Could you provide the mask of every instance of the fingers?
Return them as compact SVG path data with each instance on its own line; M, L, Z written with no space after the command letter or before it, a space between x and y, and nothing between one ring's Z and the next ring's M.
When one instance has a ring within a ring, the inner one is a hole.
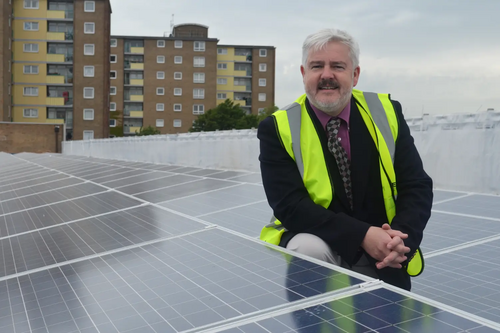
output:
M386 223L382 225L382 229L385 231L393 238L397 236L398 236L402 239L404 239L408 238L408 234L402 233L401 231L392 229L391 228L389 224Z
M405 245L402 239L398 236L395 236L387 245L387 247L388 249L399 253L402 254L408 253L410 250L410 248L405 246Z
M402 268L402 267L401 263L405 261L407 258L406 256L394 251L392 251L383 261L379 262L376 263L376 268L381 269L386 267L399 268L397 269Z

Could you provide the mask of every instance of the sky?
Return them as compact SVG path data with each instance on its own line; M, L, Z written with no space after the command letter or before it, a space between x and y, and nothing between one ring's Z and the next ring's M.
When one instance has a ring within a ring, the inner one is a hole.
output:
M284 107L305 92L300 71L302 43L308 35L324 28L337 28L345 30L355 37L360 46L360 79L356 88L360 90L391 94L392 98L401 102L406 117L416 117L426 113L432 115L456 113L473 113L491 108L500 111L500 0L339 0L266 0L243 1L239 0L142 0L110 0L112 8L111 31L113 35L160 36L171 31L170 27L173 13L174 24L193 23L209 26L209 37L219 39L219 44L276 46L275 101L277 106Z

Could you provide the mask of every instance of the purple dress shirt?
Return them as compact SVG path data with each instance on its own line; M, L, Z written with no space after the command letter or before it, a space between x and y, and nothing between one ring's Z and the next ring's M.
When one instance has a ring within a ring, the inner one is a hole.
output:
M350 109L351 103L350 101L338 116L338 118L342 119L341 124L338 135L341 144L348 156L349 160L351 159L350 143L349 136L349 127ZM331 118L334 118L318 109L310 103L310 105L325 130L326 135L328 136L328 132L326 130L326 126L328 122Z

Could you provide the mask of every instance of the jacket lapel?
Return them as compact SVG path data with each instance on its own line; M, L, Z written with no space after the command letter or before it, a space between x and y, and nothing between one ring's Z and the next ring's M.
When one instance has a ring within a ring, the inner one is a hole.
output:
M357 208L363 207L363 203L369 178L369 171L371 166L372 154L376 153L376 148L362 117L360 113L365 111L359 109L354 98L351 99L350 130L349 134L351 150L351 176L354 208L359 207Z

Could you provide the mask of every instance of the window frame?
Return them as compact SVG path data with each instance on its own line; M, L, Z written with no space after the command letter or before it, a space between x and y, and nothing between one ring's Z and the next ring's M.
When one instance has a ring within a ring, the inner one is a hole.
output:
M204 68L206 63L205 61L205 57L203 56L196 56L194 57L193 58L193 67L202 68ZM201 61L202 59L202 64L200 63Z
M166 41L164 40L157 40L157 48L165 48L166 45ZM162 41L163 45L161 46L160 44Z
M205 89L203 88L193 88L193 99L205 99ZM203 93L198 95L200 96L196 96L195 91L201 92Z
M110 63L117 63L117 54L110 54ZM116 58L115 59L113 62L112 57Z
M156 79L162 80L165 79L165 71L157 71L156 74ZM160 74L162 74L162 77L160 77Z
M194 72L193 75L193 83L201 84L205 83L205 73L203 72ZM198 76L202 76L202 80L198 79L197 81L196 78L197 74Z
M23 118L38 118L38 114L39 112L37 108L23 108ZM30 111L30 115L28 116L27 117L25 113L27 110L29 110ZM35 116L32 115L31 111L36 111L35 112Z
M217 84L220 85L227 85L228 80L226 79L228 78L217 78ZM219 80L225 80L222 82L226 82L224 83L220 83Z
M259 57L267 57L267 49L259 49ZM264 51L264 53L261 52Z
M37 43L24 43L23 46L23 52L26 53L38 53L39 51L39 44ZM31 50L26 50L26 46L29 46L27 45L31 46L30 48ZM32 50L35 45L36 45L36 51Z
M217 69L220 70L227 70L228 66L227 67L227 63L217 63Z
M109 119L110 122L109 126L112 127L116 127L117 122L116 119ZM114 124L111 124L111 122L114 122Z
M89 56L94 56L95 54L95 44L84 44L84 55ZM92 53L87 53L87 47L91 47L90 46L92 47Z
M165 122L164 119L156 119L155 123L155 127L163 128L165 126ZM159 121L160 123L162 125L159 125Z
M157 96L161 96L165 95L165 88L163 87L157 87L156 90L156 94Z
M94 131L92 130L84 130L83 133L83 140L93 140L94 138ZM86 133L88 134L92 134L92 138L90 139L85 139L85 135Z
M228 49L226 48L218 48L217 50L217 54L220 55L227 55L228 53ZM222 52L219 52L220 51Z
M217 93L217 99L223 99L223 100L227 99L227 93ZM223 96L225 97L222 97Z
M94 109L90 108L87 108L83 109L83 120L94 120ZM91 118L86 117L86 112L90 112L91 110L91 116L92 114Z
M94 77L95 75L95 66L87 65L89 66L84 66L83 76L86 77ZM92 73L91 75L87 75L86 72L87 69L91 69L90 68L92 69Z
M166 57L163 55L158 55L157 58L157 63L165 63ZM163 58L163 61L160 61L161 58Z
M110 47L117 47L118 41L117 39L113 38L111 38L110 41ZM114 44L113 42L114 40Z
M265 93L259 93L258 96L258 101L261 102L265 102L267 99L267 94ZM263 98L260 97L264 96L263 97Z
M95 97L95 91L94 87L84 87L83 90L83 98L86 99L94 99ZM85 95L85 91L88 90L92 92L92 97L86 97Z
M182 127L182 119L173 119L173 126L174 128L178 128ZM176 127L176 122L179 125L177 126Z
M39 65L23 65L23 74L28 75L38 75L39 73ZM26 68L31 68L29 69L36 68L36 73L34 73L31 69L28 73L26 70Z
M39 22L35 21L25 21L23 25L23 30L26 31L39 31ZM31 29L26 29L26 24L32 24L30 25L36 24L37 26L37 28L36 29L30 28Z
M183 78L182 72L174 72L174 80L182 80L182 76ZM176 75L179 74L180 74L180 77L177 78Z
M95 1L84 1L84 12L95 12ZM87 4L91 4L93 5L93 9L91 10L87 10Z
M267 64L265 63L259 63L259 72L267 72Z
M259 78L258 85L261 87L266 87L267 85L267 79L265 78ZM264 84L261 84L262 83Z
M204 108L204 104L193 104L193 108L192 111L194 115L199 115L204 114ZM203 108L203 110L201 111L199 110L200 106ZM195 111L195 106L198 110Z
M27 86L28 87L23 87L23 96L35 97L39 96L39 87ZM32 94L27 94L26 92L26 88L27 90L28 88L33 90L37 92Z
M115 102L110 102L109 110L113 112L116 111L117 111L117 103ZM111 106L114 105L114 107Z
M174 48L182 48L183 46L183 41L181 40L175 40L174 43Z
M174 96L182 96L182 88L174 88L173 93Z
M84 22L84 34L95 34L96 28L95 22ZM87 31L87 26L88 26L92 27L92 31Z
M117 87L115 86L110 86L110 95L117 95ZM112 93L113 89L114 87L114 93Z
M24 0L23 3L23 8L26 9L39 9L39 0ZM28 1L31 4L36 3L36 7L27 7L26 5Z
M165 111L165 107L164 103L156 103L156 111L161 112ZM161 109L159 109L159 107L161 104Z
M110 80L114 80L117 79L117 70L111 70L110 73ZM114 72L114 77L112 77L112 75Z
M176 112L181 112L182 110L182 104L178 103L174 103L173 106L173 111ZM178 108L180 109L176 109L176 106L180 107Z
M194 41L193 44L193 51L198 52L204 52L206 49L206 45L205 41ZM198 43L199 43L197 48L197 44Z
M182 64L183 61L183 57L181 56L174 56L174 64ZM180 62L178 61L180 58Z

